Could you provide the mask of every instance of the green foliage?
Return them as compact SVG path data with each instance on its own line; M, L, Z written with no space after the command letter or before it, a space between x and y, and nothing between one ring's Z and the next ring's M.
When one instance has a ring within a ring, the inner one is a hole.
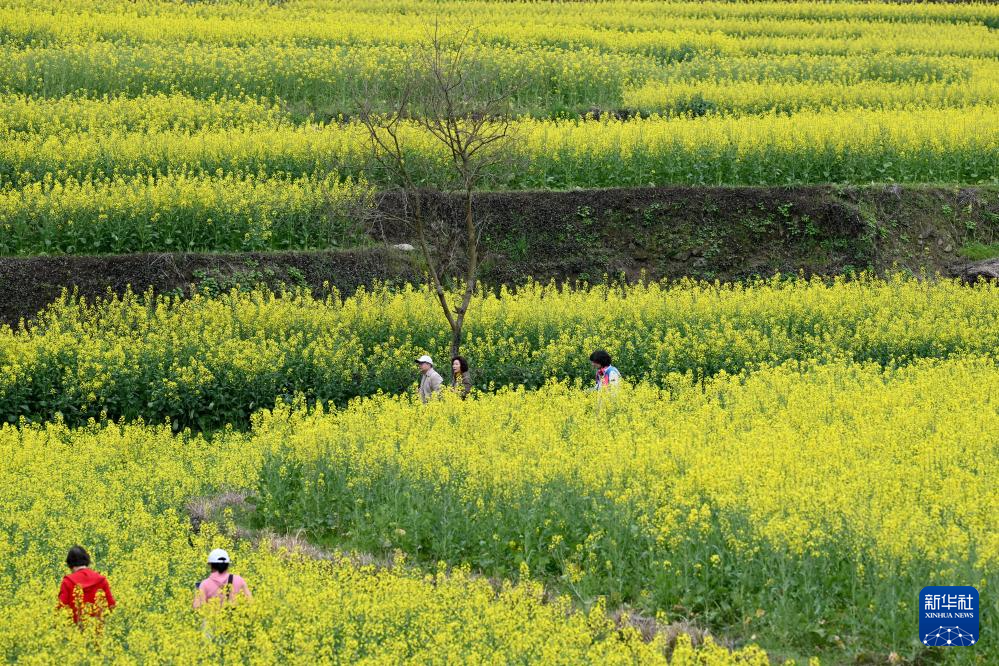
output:
M421 2L380 3L180 2L72 0L57 3L17 0L0 9L0 254L75 254L147 251L305 249L350 243L356 217L337 206L354 193L322 191L335 174L356 184L382 185L366 148L366 131L353 121L361 97L377 111L390 109L427 27ZM517 189L667 185L777 185L815 183L998 183L999 43L984 25L999 18L996 6L857 3L651 3L573 4L571 12L543 3L481 3L470 20L468 3L449 0L434 5L445 33L471 30L465 44L466 78L486 96L516 82L505 113L516 117L517 168L501 167L486 179L494 188ZM440 186L449 157L412 127L405 129L408 160L421 186Z
M554 188L658 185L676 183L711 185L740 184L754 185L815 183L924 182L997 183L999 116L986 107L965 109L829 111L743 117L708 116L682 119L650 118L569 122L521 120L514 123L514 155L523 167L513 172L499 167L489 176L501 188ZM371 172L363 125L353 124L278 126L176 132L172 131L72 133L57 141L45 134L15 134L0 145L0 182L23 188L35 182L148 178L157 179L176 173L194 176L325 178L333 172L378 184L379 173ZM417 183L431 185L446 179L448 157L428 134L410 123L400 130Z
M259 476L253 524L368 553L385 554L400 550L419 564L469 565L486 576L509 578L524 570L585 605L602 595L611 607L623 604L675 620L695 620L730 636L750 636L777 650L836 651L832 663L846 663L862 653L897 653L913 660L923 649L914 632L915 590L934 581L972 581L988 590L996 581L997 552L991 534L995 455L966 437L966 432L999 426L989 397L999 386L999 372L992 358L926 362L892 370L842 363L772 368L700 382L678 377L668 394L645 386L608 395L585 394L554 384L535 392L507 391L464 402L454 398L429 406L382 396L325 414L290 414L284 407L257 420L253 447L267 451ZM985 617L983 604L983 634L998 623ZM914 476L912 465L933 459Z
M364 235L358 223L372 203L372 193L364 183L334 176L314 177L197 176L180 173L154 178L142 176L56 181L48 177L19 189L0 190L0 255L63 254L107 254L167 251L248 251L326 248L357 244Z
M974 261L979 261L999 257L999 244L985 244L978 241L973 241L959 249L959 254L968 259Z
M203 294L190 299L126 295L87 306L66 295L21 331L0 330L0 421L44 420L59 412L69 424L106 415L209 429L231 424L244 425L255 410L301 393L310 402L343 404L357 396L408 391L416 381L413 359L426 352L439 359L447 354L449 335L434 298L424 290L383 288L346 298L315 299L308 294L234 291L212 299ZM951 282L927 284L898 277L888 282L870 279L848 282L782 280L722 286L689 281L628 287L612 285L573 289L531 284L515 292L477 295L462 350L473 366L473 383L481 389L507 385L539 386L554 377L590 382L589 352L601 347L610 351L624 376L668 387L677 375L700 378L798 359L871 361L887 367L918 358L942 358L971 353L990 354L999 346L999 303L995 285L962 286ZM216 280L209 292L226 286Z

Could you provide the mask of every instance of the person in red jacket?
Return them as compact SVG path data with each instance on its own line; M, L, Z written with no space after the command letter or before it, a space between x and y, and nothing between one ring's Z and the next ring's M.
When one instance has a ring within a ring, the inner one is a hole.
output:
M70 549L66 559L67 566L71 569L71 573L63 578L59 594L60 607L72 609L74 623L80 624L85 614L101 619L104 609L114 608L116 602L112 595L106 577L88 567L91 562L89 554L83 547L77 545Z

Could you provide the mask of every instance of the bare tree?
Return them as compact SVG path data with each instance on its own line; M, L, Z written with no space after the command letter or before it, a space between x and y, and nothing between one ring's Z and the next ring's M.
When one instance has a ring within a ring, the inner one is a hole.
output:
M473 204L473 191L514 167L514 137L510 105L517 84L512 81L497 81L484 78L469 55L471 30L452 40L436 22L429 37L417 47L399 88L392 93L388 112L375 108L375 95L366 90L357 98L358 119L367 129L373 163L379 167L384 184L403 193L405 206L400 218L414 234L429 273L433 290L451 330L451 356L459 354L465 320L476 289L479 269L479 245L486 220L476 215ZM435 227L428 206L434 192L461 196L463 225L461 242L464 251L459 272L465 286L458 302L450 303L445 285L449 256L458 247L444 227ZM447 157L448 171L425 180L407 143L420 131L430 136Z

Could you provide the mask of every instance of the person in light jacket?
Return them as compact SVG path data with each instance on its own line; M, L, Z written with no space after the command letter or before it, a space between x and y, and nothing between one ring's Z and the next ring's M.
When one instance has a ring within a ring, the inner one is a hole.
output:
M467 359L459 355L452 358L452 380L451 387L463 400L470 394L472 386L470 378L469 367Z
M197 585L193 606L195 610L214 600L219 606L236 602L240 597L251 598L251 593L245 581L242 577L228 572L231 561L229 554L224 549L213 549L208 556L208 564L211 574Z
M439 373L435 370L432 358L427 355L422 355L416 361L421 374L419 380L418 389L418 393L423 403L427 403L432 397L440 393L443 387L443 380Z

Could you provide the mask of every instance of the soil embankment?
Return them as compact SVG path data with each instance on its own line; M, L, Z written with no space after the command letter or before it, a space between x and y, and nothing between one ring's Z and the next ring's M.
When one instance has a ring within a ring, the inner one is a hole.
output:
M921 273L950 272L960 261L960 249L971 241L992 244L999 238L999 186L955 187L846 186L697 188L679 187L483 193L475 201L477 215L488 222L483 238L483 280L488 284L515 284L526 280L599 280L621 277L735 279L779 273L830 274L899 269ZM391 245L413 240L391 211L398 204L389 196L382 205L386 213L372 234L370 247L346 250L226 254L161 254L0 258L0 321L14 324L22 317L30 317L67 287L90 299L131 287L134 291L186 292L192 283L212 291L253 283L307 286L320 294L334 288L345 294L375 281L402 282L422 279L424 269L417 253L391 249ZM461 217L455 200L437 195L426 202L438 221L437 232L446 234Z

